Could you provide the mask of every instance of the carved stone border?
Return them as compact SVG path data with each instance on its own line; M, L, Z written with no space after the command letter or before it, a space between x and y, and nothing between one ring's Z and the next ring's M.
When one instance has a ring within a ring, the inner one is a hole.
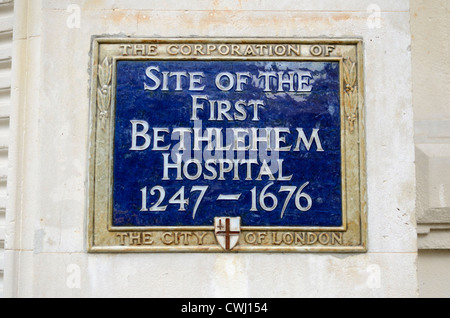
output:
M366 252L367 240L366 158L365 148L363 48L361 39L354 39L236 38L178 38L174 39L154 38L93 38L92 51L90 151L88 221L88 252L224 252L216 240L213 227L180 227L112 228L112 179L116 64L117 60L202 60L319 61L336 61L340 63L341 83L341 116L343 223L340 228L288 227L242 227L239 242L232 252ZM300 55L284 49L288 45L301 45ZM253 49L257 46L268 48L258 53ZM216 50L221 46L230 50ZM184 52L178 49L185 47Z

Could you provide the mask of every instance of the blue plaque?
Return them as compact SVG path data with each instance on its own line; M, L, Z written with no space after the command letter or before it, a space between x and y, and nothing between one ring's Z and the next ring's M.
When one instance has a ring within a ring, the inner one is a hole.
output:
M114 150L113 226L210 226L217 216L241 217L243 226L305 226L342 227L341 174L341 154L340 71L338 62L182 61L117 61L117 73Z
M364 137L360 41L300 41L222 40L146 40L96 39L94 43L94 86L92 99L95 103L91 144L90 204L92 233L90 251L104 251L113 248L125 251L328 251L365 251L365 170Z

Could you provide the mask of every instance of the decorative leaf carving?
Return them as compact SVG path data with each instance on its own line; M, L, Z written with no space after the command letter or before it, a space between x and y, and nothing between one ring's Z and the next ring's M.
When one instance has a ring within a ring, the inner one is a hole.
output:
M357 74L357 70L356 63L351 60L351 58L345 58L343 63L344 79L344 105L347 118L350 127L350 131L353 132L355 128L355 123L357 119L358 99L358 89L356 85Z
M112 72L112 68L108 58L106 57L102 63L99 67L98 76L99 86L97 94L97 100L99 111L99 116L102 123L103 130L105 127L106 120L109 116L109 113L111 101L111 88Z
M108 85L110 84L111 80L111 75L112 77L111 70L111 66L107 57L106 57L102 63L103 64L99 65L99 78L100 84L101 86Z

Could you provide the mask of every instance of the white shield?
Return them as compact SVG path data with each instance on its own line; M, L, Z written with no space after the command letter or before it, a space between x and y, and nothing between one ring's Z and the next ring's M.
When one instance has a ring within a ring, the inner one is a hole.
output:
M218 217L214 219L215 227L215 232L218 243L227 251L231 250L235 247L239 240L240 232L241 218L239 217L234 218L224 217Z

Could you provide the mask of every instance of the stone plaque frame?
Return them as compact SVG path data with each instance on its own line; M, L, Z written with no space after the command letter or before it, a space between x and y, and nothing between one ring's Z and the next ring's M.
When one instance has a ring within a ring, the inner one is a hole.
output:
M173 39L157 38L113 38L99 37L92 40L91 91L90 158L88 189L88 251L112 253L127 252L339 252L367 252L366 158L365 145L363 43L361 39L331 39L265 38L177 38ZM339 227L241 227L237 243L231 250L220 245L216 236L214 224L209 227L180 226L176 227L113 227L112 221L113 140L114 126L116 63L119 60L196 60L225 61L230 60L281 61L328 61L339 62L340 70L342 193L343 224ZM296 53L288 49L291 44L302 51ZM264 48L257 52L249 48ZM216 50L222 45L224 50Z

